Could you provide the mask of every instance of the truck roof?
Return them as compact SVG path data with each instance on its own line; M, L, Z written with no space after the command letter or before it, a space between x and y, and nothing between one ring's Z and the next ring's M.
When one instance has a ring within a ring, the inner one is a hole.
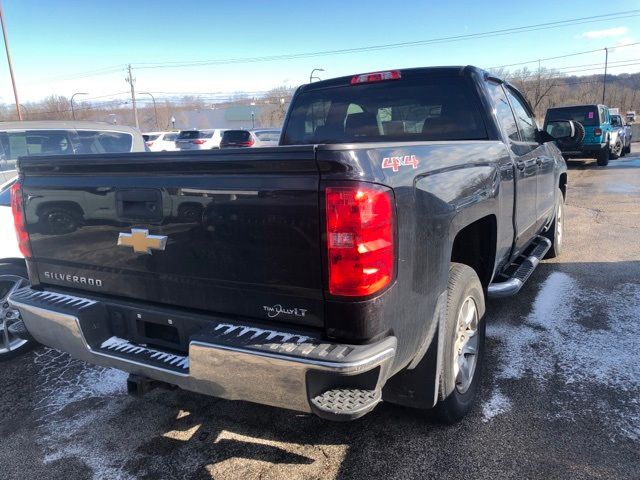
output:
M333 78L319 81L304 85L300 87L301 91L310 91L329 87L338 86L349 85L352 79L355 75L384 71L400 71L402 74L402 78L413 78L423 76L427 74L430 76L461 76L470 75L472 72L489 75L486 71L474 66L468 65L464 66L443 66L391 69L386 69L369 72L357 72L351 75Z

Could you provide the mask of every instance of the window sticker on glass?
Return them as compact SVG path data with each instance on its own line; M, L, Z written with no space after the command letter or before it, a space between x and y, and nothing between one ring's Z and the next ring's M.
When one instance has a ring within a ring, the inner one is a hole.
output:
M589 112L588 113L588 119L593 119L594 117L594 113L595 112L591 111Z

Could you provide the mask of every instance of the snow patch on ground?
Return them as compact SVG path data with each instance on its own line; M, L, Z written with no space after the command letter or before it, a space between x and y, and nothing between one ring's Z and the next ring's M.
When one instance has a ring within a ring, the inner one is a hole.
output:
M511 402L498 388L494 388L491 396L482 406L483 421L488 422L497 416L505 413L511 410Z
M83 431L91 430L101 435L105 418L117 415L122 411L122 396L126 395L126 373L115 369L90 366L65 354L52 349L46 348L42 353L36 353L35 363L39 368L38 374L40 379L36 409L40 416L42 434L38 439L45 452L44 463L50 463L66 458L79 458L93 470L93 478L101 479L127 480L133 478L122 470L124 463L121 458L114 458L108 449L94 449L87 441ZM92 401L106 401L100 408L92 408Z
M553 400L561 414L576 415L576 404L590 407L600 415L610 419L618 432L634 440L640 440L640 404L637 399L640 395L640 375L638 371L638 355L640 340L636 332L640 323L640 284L626 284L612 287L605 292L580 283L565 273L555 271L542 284L530 314L520 321L512 319L498 323L488 321L487 336L499 339L501 360L496 376L499 381L532 377L539 381L542 388L547 387L550 380L559 381L565 385L561 392L549 391L552 397L559 393L571 400ZM610 395L602 395L603 390L608 390ZM589 319L589 327L583 323Z

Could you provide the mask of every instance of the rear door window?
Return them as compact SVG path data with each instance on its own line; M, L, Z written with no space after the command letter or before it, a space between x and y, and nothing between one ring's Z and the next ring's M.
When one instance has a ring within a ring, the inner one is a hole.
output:
M164 141L174 141L176 140L178 135L175 133L168 133L164 135Z
M296 97L284 134L282 143L287 145L298 144L446 140L467 140L486 139L487 135L477 99L469 85L461 77L447 78L443 77L431 78L411 79L327 88L305 92Z
M123 153L131 151L133 138L130 134L121 132L104 131L81 130L77 131L79 146L77 153L87 154L94 153Z
M536 143L536 137L537 125L534 118L528 111L521 99L512 92L510 88L506 88L508 97L513 109L520 132L522 141L530 143Z
M66 155L75 153L71 132L63 130L27 130L23 131L12 131L0 132L0 142L5 153L5 159L2 163L2 170L15 170L17 158L23 156L52 155Z
M493 82L487 82L487 87L493 101L494 106L496 110L496 116L503 130L511 141L520 141L520 137L514 114L501 84Z

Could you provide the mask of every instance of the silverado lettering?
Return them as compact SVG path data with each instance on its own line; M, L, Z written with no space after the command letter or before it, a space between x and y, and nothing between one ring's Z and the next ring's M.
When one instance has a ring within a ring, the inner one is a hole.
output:
M57 273L55 272L44 271L43 274L45 279L58 280L73 283L84 285L96 286L101 287L102 285L102 280L88 277Z

